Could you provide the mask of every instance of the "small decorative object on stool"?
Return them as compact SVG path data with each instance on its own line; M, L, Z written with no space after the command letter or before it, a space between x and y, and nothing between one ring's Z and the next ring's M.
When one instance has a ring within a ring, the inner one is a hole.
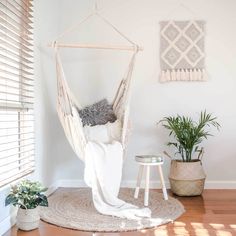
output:
M144 206L148 206L149 202L149 191L150 171L150 167L153 166L157 166L159 171L160 178L162 187L163 196L165 200L168 200L168 197L164 180L162 170L163 160L162 156L150 155L137 155L135 158L136 162L140 165L139 170L137 181L136 190L135 188L134 198L138 198L143 172L144 167L146 171L145 184L145 189L144 202Z

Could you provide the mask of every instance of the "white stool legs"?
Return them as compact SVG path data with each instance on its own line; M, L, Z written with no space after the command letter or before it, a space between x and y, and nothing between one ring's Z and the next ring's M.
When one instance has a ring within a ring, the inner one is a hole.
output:
M135 197L137 199L139 194L139 190L141 185L142 176L143 174L143 170L144 166L142 164L139 168L138 176L137 181L136 187L134 195L134 199Z
M161 183L163 195L165 200L168 200L168 197L166 188L163 175L161 166L159 164L158 167Z
M145 191L144 202L144 206L148 206L149 200L149 189L150 173L150 167L148 164L146 167L145 165L146 172L145 187Z
M140 164L137 180L136 187L134 195L134 198L138 199L139 191L140 190L144 166L145 168L145 185L144 202L144 206L148 206L149 202L149 193L150 175L150 167L153 166L158 166L159 173L160 177L160 180L162 188L163 196L164 200L168 200L168 196L165 184L163 175L162 170L161 164L151 163L153 164Z

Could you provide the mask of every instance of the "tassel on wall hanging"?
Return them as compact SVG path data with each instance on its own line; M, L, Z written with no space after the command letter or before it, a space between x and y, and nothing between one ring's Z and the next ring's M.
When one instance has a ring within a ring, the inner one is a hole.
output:
M206 81L207 77L205 69L205 47L204 49L205 29L204 31L205 21L161 21L160 24L160 63L161 67L160 82L179 81Z

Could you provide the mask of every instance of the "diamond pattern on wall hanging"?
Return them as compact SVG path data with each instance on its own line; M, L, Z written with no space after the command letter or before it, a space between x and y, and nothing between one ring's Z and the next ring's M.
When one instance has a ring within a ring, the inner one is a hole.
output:
M207 80L207 76L205 70L205 56L204 41L205 33L204 29L205 23L204 21L161 21L160 24L160 59L161 71L160 80L161 82L176 81L203 81Z

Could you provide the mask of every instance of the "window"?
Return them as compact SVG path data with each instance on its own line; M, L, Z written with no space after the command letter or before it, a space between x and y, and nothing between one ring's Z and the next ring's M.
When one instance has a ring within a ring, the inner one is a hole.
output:
M32 8L32 0L0 0L0 187L8 184L34 171L34 134L33 93L33 57Z

